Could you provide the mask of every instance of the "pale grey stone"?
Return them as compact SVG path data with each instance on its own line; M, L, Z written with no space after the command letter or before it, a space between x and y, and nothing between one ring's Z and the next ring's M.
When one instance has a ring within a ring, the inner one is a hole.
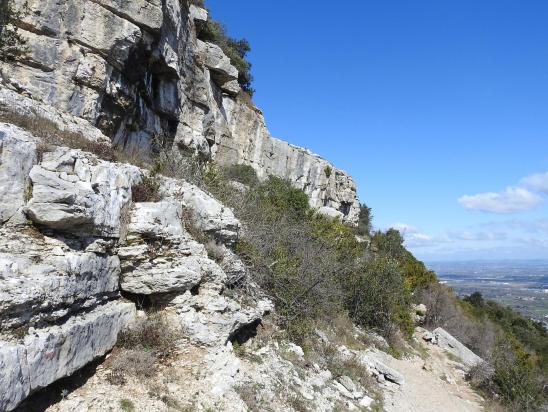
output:
M436 328L432 333L435 338L437 344L442 348L446 350L451 353L457 357L468 367L472 367L478 364L483 362L483 360L450 334L442 328Z
M358 389L357 388L355 384L349 376L343 375L338 378L338 382L342 384L348 391L353 393L354 392Z
M127 165L119 165L99 160L95 156L67 148L58 148L51 152L44 153L42 162L31 169L30 176L33 186L32 197L27 206L27 214L36 223L60 231L82 235L93 235L116 238L120 236L122 228L121 221L123 212L131 200L131 187L140 177L140 171L135 167Z
M106 297L117 295L120 271L119 257L75 250L67 246L66 240L44 237L35 237L8 229L0 229L0 331L40 321L53 321L86 307L92 307Z
M18 210L24 206L31 189L28 175L32 167L36 161L36 139L28 133L10 124L0 123L0 224L5 222L15 215Z
M237 239L241 224L235 217L231 209L225 206L209 194L194 185L185 182L167 178L162 180L161 192L164 196L182 201L182 205L190 212L190 217L194 226L203 231L211 234L219 241L226 244L233 244Z
M232 80L236 80L238 76L238 71L231 63L230 59L226 56L220 47L214 44L197 40L197 44L196 49L201 63L206 67L214 74L214 78L218 83L220 85Z
M119 331L130 323L135 315L135 306L129 303L111 302L97 308L90 312L71 318L64 324L43 329L30 330L24 341L24 345L26 349L28 366L30 374L30 387L32 391L45 387L59 379L72 374L96 358L103 355L113 347L116 342Z
M0 411L11 411L23 400L30 394L30 379L28 365L26 359L26 351L23 345L9 343L0 341Z

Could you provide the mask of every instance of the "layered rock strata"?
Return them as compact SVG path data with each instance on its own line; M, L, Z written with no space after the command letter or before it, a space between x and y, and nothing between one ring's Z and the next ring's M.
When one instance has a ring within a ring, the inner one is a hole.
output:
M200 32L207 19L207 11L178 0L74 0L68 1L14 0L25 16L19 25L27 46L25 56L15 63L0 63L0 77L5 88L26 96L43 106L48 117L55 117L54 111L86 121L102 132L94 132L95 139L105 135L128 152L150 153L158 144L176 152L193 152L224 165L241 164L251 165L261 178L273 175L288 179L309 195L311 205L333 216L338 216L351 223L357 222L359 207L355 185L351 177L311 152L272 137L266 127L261 112L242 96L237 80L238 72L219 46L200 40ZM0 114L6 97L0 91ZM19 97L13 107L26 107ZM83 129L83 125L75 123L70 127Z
M240 224L231 211L200 189L183 181L165 178L160 179L162 201L133 203L132 190L149 172L128 164L112 163L80 150L44 145L40 139L13 125L0 123L0 217L0 399L0 411L12 410L31 394L76 371L112 349L121 330L131 324L136 314L135 304L121 296L143 298L164 302L187 339L207 345L223 345L247 327L254 327L273 306L268 300L255 300L243 305L224 295L230 276L245 277L245 267L228 248L237 238ZM204 232L231 260L229 277L221 265L209 258L206 247L195 240L185 229L186 222Z

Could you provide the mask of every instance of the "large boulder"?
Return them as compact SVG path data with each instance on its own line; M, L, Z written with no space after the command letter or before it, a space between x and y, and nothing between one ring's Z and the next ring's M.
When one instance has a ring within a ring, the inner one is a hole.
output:
M166 197L182 201L182 204L189 214L184 216L185 219L191 219L190 223L198 229L203 231L211 235L218 241L228 245L232 244L237 240L241 224L234 215L231 209L225 206L212 196L196 186L183 181L165 178L162 181L161 193Z
M31 169L30 176L33 186L32 197L28 204L26 211L31 220L37 224L57 231L76 234L83 236L98 236L118 238L122 232L122 214L131 202L131 187L141 176L139 169L134 166L115 164L99 160L93 155L76 150L59 147L53 151L44 153L42 162Z
M460 359L467 367L472 367L483 362L482 358L481 358L469 349L459 341L441 327L436 329L432 333L434 336L436 342L439 346Z
M5 331L9 329L44 322L54 322L84 308L90 308L106 299L117 295L120 271L119 257L106 254L106 250L97 250L104 253L91 252L86 250L99 248L100 243L87 240L80 242L69 239L44 236L34 229L28 228L21 232L8 229L0 229L0 330Z
M131 212L126 244L119 248L118 254L122 262L121 289L127 292L146 295L176 292L185 292L205 280L214 280L218 283L224 283L226 276L216 264L208 259L207 253L203 245L199 244L186 233L182 225L182 210L180 202L172 200L155 203L137 203Z
M4 223L15 215L17 211L21 209L25 203L30 192L30 184L28 176L31 169L36 161L36 150L37 140L30 134L15 126L4 123L0 123L0 224Z
M214 44L197 40L197 55L200 62L209 69L213 80L222 90L235 95L239 92L240 88L237 82L238 76L238 71L231 63L230 59L226 56L221 48Z
M90 362L108 352L115 344L119 331L130 323L136 314L134 304L118 302L109 302L90 311L68 319L65 323L40 329L31 328L22 343L0 342L0 382L2 389L0 393L0 410L11 411L31 393L44 387L64 377L69 376Z
M245 333L247 327L253 329L257 327L264 315L273 310L273 303L267 299L260 300L251 306L243 305L228 297L219 295L218 291L210 289L206 286L200 288L199 293L195 295L188 292L175 298L170 302L169 306L175 309L179 316L181 326L183 331L191 340L200 344L211 345L217 345L237 338L239 333Z

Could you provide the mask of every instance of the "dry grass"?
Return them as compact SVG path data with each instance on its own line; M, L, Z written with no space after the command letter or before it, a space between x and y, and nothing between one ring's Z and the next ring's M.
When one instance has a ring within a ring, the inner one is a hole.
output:
M225 252L222 244L217 243L214 239L208 241L205 245L206 250L209 258L220 264L224 260Z
M160 181L157 177L153 176L149 177L147 176L143 176L140 182L132 187L132 198L133 202L157 202L163 198L160 194Z
M157 359L155 355L142 349L134 350L130 349L120 351L115 357L111 365L112 374L109 377L109 382L113 383L117 381L119 385L125 383L125 377L129 375L140 378L149 378L154 376L156 372Z
M101 159L112 162L121 162L133 164L142 167L148 167L146 159L136 150L132 152L125 152L113 147L108 143L91 141L81 134L61 129L55 122L40 116L27 116L16 113L10 111L0 110L0 121L12 124L26 130L37 137L41 138L42 142L38 144L37 149L38 160L41 161L43 154L53 150L55 146L64 146L92 153Z
M180 334L172 327L163 314L159 313L154 313L147 318L138 320L135 325L121 333L118 340L118 346L123 348L132 350L137 349L142 349L151 353L160 359L172 356L176 348L177 343L180 338Z
M249 411L254 412L261 412L264 410L261 406L261 402L258 396L256 387L250 384L242 384L242 385L235 387L235 391L239 395L241 400L245 403Z

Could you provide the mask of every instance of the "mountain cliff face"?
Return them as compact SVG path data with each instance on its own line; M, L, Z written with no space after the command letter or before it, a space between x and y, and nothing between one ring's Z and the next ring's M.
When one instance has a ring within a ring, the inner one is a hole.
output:
M252 166L261 178L271 175L287 178L309 195L312 207L321 208L330 215L339 215L354 224L360 211L353 178L309 151L274 138L269 134L260 111L241 95L237 79L238 72L218 46L199 40L199 34L207 18L207 11L178 0L88 0L61 2L54 0L17 0L18 7L25 10L20 32L27 42L28 52L17 64L2 65L2 80L10 88L64 112L86 120L126 151L152 152L154 145L160 144L175 151L192 152L221 164L247 164Z

